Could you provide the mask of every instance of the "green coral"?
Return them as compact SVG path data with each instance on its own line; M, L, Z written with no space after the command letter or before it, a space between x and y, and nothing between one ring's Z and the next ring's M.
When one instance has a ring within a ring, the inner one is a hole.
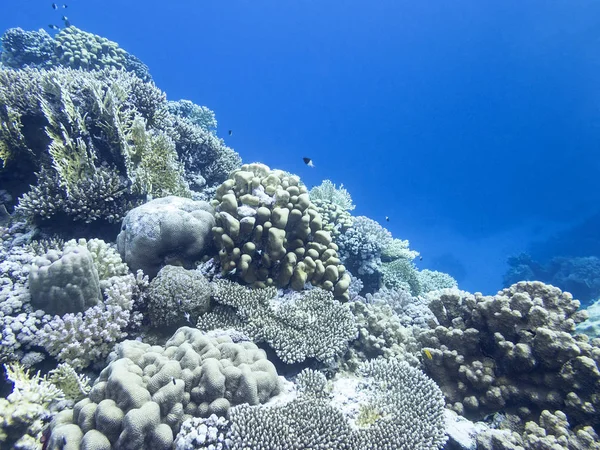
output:
M275 286L284 288L288 286L297 291L303 290L307 282L334 293L335 298L348 301L350 278L337 256L337 245L333 242L330 234L322 229L322 218L311 202L306 188L297 177L278 170L273 170L262 164L245 164L217 189L216 197L211 203L218 211L215 216L217 224L213 229L214 240L218 247L223 271L255 287Z
M179 136L169 124L173 120L168 111L165 95L151 83L146 83L130 73L108 69L91 72L68 69L8 71L0 69L0 114L5 125L0 130L0 153L5 171L0 167L0 183L6 184L14 198L20 197L17 211L32 219L47 219L63 214L72 219L89 223L99 219L115 222L147 195L158 197L174 194L189 197L191 193L185 180L183 163L179 159L175 140ZM31 179L29 192L23 192L18 180ZM37 184L32 178L37 175Z
M57 367L48 373L48 381L54 385L63 392L66 399L73 401L78 401L87 396L91 390L89 378L85 375L77 373L73 367L67 363L60 363Z
M39 444L45 424L45 419L51 416L65 397L63 392L45 376L41 376L39 372L33 375L18 363L4 365L8 378L14 385L12 393L5 398L0 398L0 443L2 448L39 448Z

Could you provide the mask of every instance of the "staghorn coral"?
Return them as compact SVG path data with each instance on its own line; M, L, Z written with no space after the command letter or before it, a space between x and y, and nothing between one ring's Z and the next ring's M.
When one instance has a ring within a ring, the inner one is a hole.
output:
M234 274L236 278L255 287L274 286L284 288L288 286L297 291L303 290L307 282L332 292L337 299L348 300L350 279L337 256L337 245L333 243L330 234L322 230L322 219L311 203L306 189L300 182L299 178L260 164L248 164L231 174L230 178L217 189L217 197L211 202L216 208L216 225L213 229L214 240L218 247L223 271Z
M229 308L216 309L200 317L197 324L199 329L234 328L258 342L265 342L274 349L279 358L286 363L301 362L308 358L315 358L326 363L346 351L349 341L355 338L356 330L352 314L347 307L334 300L330 293L317 288L301 294L289 295L280 299L274 299L276 292L275 288L249 289L226 280L215 280L213 284L213 296L216 302Z

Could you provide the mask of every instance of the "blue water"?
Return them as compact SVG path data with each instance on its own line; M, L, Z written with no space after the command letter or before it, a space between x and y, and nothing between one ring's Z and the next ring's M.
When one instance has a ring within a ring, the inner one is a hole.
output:
M455 0L451 2L327 0L282 0L67 1L68 9L54 11L46 0L3 1L0 30L18 26L28 30L61 24L60 16L66 13L73 25L115 41L148 65L155 81L171 100L186 98L215 110L219 124L218 134L248 162L258 161L299 174L309 187L327 179L344 184L358 206L353 214L373 217L424 255L419 267L447 271L456 277L462 289L492 293L501 288L508 256L530 248L533 241L542 240L537 249L551 256L559 251L543 240L557 231L574 227L599 210L598 174L600 170L600 1L514 1L490 2ZM561 254L598 252L598 246L576 240L581 233L566 232L562 239ZM313 158L316 168L305 167L302 156Z

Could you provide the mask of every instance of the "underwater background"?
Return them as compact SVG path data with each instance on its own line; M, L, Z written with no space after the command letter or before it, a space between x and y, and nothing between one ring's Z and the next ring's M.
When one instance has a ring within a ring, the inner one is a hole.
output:
M600 213L596 175L600 168L599 5L595 2L479 2L317 1L35 2L4 4L0 20L0 450L600 450Z
M408 240L424 256L418 267L448 272L467 290L492 294L502 287L508 257L526 251L543 265L556 256L579 257L600 255L596 234L600 193L597 187L599 128L598 44L600 5L596 1L558 2L532 1L479 2L339 1L191 1L69 1L67 9L54 11L45 0L3 2L0 29L18 26L29 31L59 24L63 13L79 28L111 39L147 64L154 80L170 100L187 99L216 111L217 133L247 161L259 161L300 175L309 188L327 178L349 190L357 207L354 215L366 215L384 224L395 236ZM304 166L303 156L313 158L315 169ZM562 230L561 239L547 239Z

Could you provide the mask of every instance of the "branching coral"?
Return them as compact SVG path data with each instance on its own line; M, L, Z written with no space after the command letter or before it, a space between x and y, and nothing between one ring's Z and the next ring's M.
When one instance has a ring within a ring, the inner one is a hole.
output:
M0 398L0 443L3 448L23 449L28 448L38 448L42 432L45 426L45 419L52 416L59 408L65 406L61 402L64 398L64 393L44 376L40 376L39 372L33 376L19 364L9 364L4 366L6 370L8 379L14 384L13 391L5 398Z
M347 211L351 211L356 208L352 201L350 193L343 187L343 183L338 189L330 180L324 180L321 185L313 187L309 192L311 201L319 200L328 202L338 206Z
M292 449L333 449L362 450L371 448L397 450L408 448L418 450L434 450L442 448L446 440L445 432L443 395L437 386L420 371L400 362L389 360L378 360L362 365L363 382L362 386L369 403L362 407L370 412L360 428L355 428L342 411L330 403L325 392L326 381L324 375L311 371L302 373L300 378L301 392L298 398L284 405L270 406L253 406L243 405L232 408L230 417L233 449L264 450L277 448Z

